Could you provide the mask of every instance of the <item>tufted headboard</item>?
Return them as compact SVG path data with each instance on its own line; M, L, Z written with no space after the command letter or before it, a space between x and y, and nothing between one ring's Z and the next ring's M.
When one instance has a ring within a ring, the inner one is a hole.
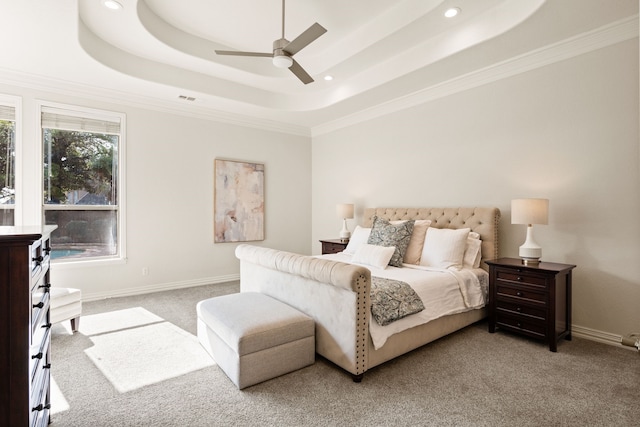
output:
M366 208L364 212L363 227L372 227L373 217L377 216L389 220L432 220L431 227L456 229L469 228L473 231L479 233L482 241L481 251L483 260L498 258L498 224L500 217L500 209L493 207L471 207L467 208ZM481 266L486 269L486 264L482 263Z

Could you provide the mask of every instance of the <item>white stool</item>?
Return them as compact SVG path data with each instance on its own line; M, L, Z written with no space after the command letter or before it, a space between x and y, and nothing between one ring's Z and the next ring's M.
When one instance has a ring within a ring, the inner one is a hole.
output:
M50 321L52 324L61 322L67 320L71 320L71 328L74 333L78 330L80 317L82 310L81 290L72 288L51 287L49 291L50 293Z

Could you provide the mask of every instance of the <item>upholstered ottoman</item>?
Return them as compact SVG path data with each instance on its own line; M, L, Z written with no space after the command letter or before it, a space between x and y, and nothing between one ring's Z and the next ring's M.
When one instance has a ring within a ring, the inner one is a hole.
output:
M304 367L313 364L315 360L315 325L313 319L290 306L260 293L246 292L217 297L201 301L197 305L197 333L199 341L219 366L238 388L242 389Z

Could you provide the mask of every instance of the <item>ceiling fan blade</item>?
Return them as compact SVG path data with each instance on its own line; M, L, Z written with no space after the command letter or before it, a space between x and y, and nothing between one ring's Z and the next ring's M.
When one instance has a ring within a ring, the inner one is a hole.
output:
M293 62L292 66L288 68L295 76L305 84L309 84L315 80L301 67L299 63L292 58Z
M315 23L311 26L296 38L284 47L284 50L291 55L294 55L326 32L328 31L318 23Z
M221 55L247 56L260 57L273 57L273 53L250 52L236 51L235 51L215 50L216 54Z

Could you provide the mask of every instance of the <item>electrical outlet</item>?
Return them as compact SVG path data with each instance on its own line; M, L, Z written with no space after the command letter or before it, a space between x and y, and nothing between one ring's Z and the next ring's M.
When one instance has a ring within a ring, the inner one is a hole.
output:
M149 268L147 267L143 267L142 270L142 275L144 276L148 276L149 274Z

